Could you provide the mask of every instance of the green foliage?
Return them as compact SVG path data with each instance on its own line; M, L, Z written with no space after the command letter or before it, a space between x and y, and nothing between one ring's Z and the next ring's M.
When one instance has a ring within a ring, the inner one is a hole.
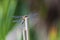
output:
M37 40L37 35L35 30L33 29L35 28L30 28L29 31L30 35L28 36L30 36L30 40Z
M14 15L15 9L17 2L17 0L0 0L1 4L0 2L0 40L5 40L6 35L12 27L11 24L12 24L11 19L12 21L12 16ZM2 1L2 2L1 3L1 1Z
M27 4L27 2L23 0L24 1L20 0L0 0L0 40L5 40L5 38L8 33L13 27L15 23L12 22L13 20L12 16L13 17L14 16L18 16L27 14L27 10L28 8L26 4ZM25 6L25 7L24 8L24 6Z

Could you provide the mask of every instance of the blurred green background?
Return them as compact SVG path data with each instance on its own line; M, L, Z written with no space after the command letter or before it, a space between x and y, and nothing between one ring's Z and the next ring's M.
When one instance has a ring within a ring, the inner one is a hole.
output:
M11 22L13 21L13 17L11 16L21 16L28 15L30 11L30 6L29 1L31 0L0 0L0 40L5 40L5 38L9 31L13 28L16 23ZM47 13L46 15L46 13L48 9L47 8L44 2L44 0L37 0L40 2L40 6L41 16L44 18L46 18ZM36 35L36 34L33 28L30 28L30 29L29 33L30 31L30 36L31 40L37 40ZM60 40L60 31L58 30L58 37L57 35L58 39L56 40ZM58 22L59 24L60 26L60 22ZM59 30L60 27L58 28Z

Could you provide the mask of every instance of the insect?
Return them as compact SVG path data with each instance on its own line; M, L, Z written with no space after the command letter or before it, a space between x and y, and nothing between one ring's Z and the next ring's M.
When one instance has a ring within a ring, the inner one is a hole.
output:
M23 17L22 21L22 25L24 22L26 17L27 18L29 16L23 16L22 19Z

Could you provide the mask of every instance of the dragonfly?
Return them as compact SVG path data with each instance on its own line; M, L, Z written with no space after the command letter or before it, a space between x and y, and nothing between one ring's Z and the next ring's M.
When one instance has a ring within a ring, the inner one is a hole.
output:
M25 26L23 29L23 40L29 40L29 34L28 23L28 16L18 16L13 18L22 18L21 23L22 24L26 25ZM20 39L19 37L18 40ZM19 35L19 34L18 33L18 35Z
M23 40L29 40L29 34L28 21L28 16L16 16L18 17L14 16L12 17L14 18L18 18L22 19L20 21L22 22L19 23L17 22L12 31L11 30L7 36L6 35L6 40L11 40L9 39L14 40L21 40L21 38L23 35ZM18 19L16 19L16 20L17 20ZM21 34L22 34L22 35L21 35Z

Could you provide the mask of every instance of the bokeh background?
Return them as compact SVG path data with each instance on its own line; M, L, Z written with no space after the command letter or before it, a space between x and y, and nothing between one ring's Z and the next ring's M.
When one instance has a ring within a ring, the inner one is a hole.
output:
M0 40L23 40L22 37L22 32L24 25L25 24L21 24L22 18L19 18L16 16L22 16L27 15L29 18L28 22L29 32L30 40L60 40L60 4L59 6L60 2L59 0L0 0ZM20 22L12 22L15 20L20 20ZM18 18L16 18L12 17L15 16Z

